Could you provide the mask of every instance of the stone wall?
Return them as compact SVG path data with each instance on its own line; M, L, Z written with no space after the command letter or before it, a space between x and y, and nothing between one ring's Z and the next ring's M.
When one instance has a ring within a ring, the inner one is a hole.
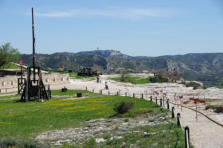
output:
M18 87L18 80L19 76L7 76L3 77L0 77L0 93L15 92L17 91ZM46 87L48 84L53 85L61 85L69 83L69 75L67 74L62 74L53 73L49 74L43 74L42 77L43 81Z

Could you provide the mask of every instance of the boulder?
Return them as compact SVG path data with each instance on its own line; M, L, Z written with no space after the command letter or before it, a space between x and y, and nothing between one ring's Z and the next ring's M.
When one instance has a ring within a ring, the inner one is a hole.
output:
M195 89L203 88L203 86L204 86L202 82L194 81L186 81L185 84L186 87L193 87Z

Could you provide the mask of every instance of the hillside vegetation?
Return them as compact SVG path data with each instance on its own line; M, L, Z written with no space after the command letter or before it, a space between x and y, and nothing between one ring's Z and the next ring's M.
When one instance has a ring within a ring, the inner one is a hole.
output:
M123 54L117 51L111 50L98 50L94 51L74 53L55 53L50 55L42 54L37 54L37 61L39 65L45 68L51 68L53 69L60 68L64 61L66 70L71 69L77 71L80 66L101 68L106 72L115 72L118 68L122 68L129 69L136 71L149 70L147 71L160 70L171 70L175 69L180 71L186 80L195 80L203 82L206 85L211 86L215 85L219 86L223 86L223 53L216 53L190 54L170 56L150 57L134 57ZM22 58L26 64L31 64L32 59L32 55L22 55Z

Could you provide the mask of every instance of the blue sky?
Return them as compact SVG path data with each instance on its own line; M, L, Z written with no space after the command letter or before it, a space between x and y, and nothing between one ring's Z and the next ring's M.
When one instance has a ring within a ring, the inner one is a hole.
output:
M109 49L118 50L126 54L137 56L150 56L169 55L191 53L218 52L223 52L223 2L220 0L0 0L0 45L9 41L12 46L17 48L22 53L31 53L32 44L31 35L31 7L34 7L35 19L36 48L38 53L71 52L94 50L98 48L106 50Z

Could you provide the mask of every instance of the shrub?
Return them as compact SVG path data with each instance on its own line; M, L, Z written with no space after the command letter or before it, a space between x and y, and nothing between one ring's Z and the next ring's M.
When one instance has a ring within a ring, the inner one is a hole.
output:
M68 89L65 87L60 90L63 92L67 92Z
M126 119L125 118L124 122L128 122L130 120Z
M85 141L83 148L97 148L97 146L96 142L94 138L89 139L86 143Z
M114 111L120 114L122 114L126 113L131 109L133 108L133 103L131 102L118 102L120 103L116 103L114 107Z
M157 83L168 82L168 80L167 79L156 76L154 77L152 77L148 80L153 83Z
M207 86L203 86L203 89L207 89L208 87Z
M122 73L120 79L121 82L125 82L127 77L126 74Z
M214 111L214 112L219 113L223 113L223 106L221 106L209 105L205 107L206 110L211 109L215 110Z
M223 107L216 107L214 111L217 113L223 113Z
M109 139L110 137L110 135L108 134L104 134L103 137L105 139Z

